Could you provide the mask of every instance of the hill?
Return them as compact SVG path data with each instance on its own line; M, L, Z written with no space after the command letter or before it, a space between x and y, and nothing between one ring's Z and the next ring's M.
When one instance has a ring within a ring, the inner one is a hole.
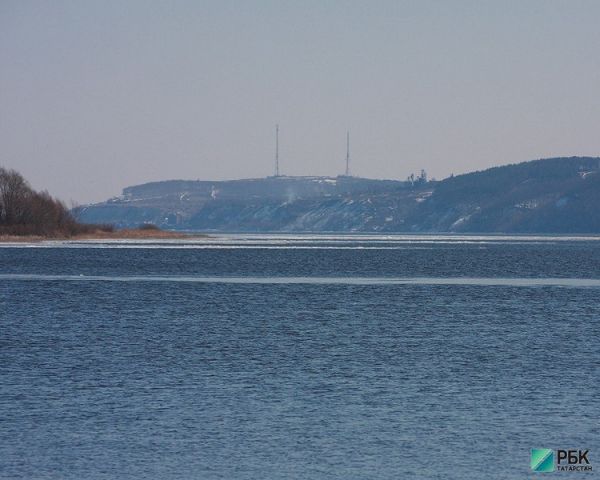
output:
M98 204L83 207L79 215L85 222L112 223L123 228L149 221L165 228L231 232L323 232L328 231L369 232L594 233L600 232L600 158L572 157L546 159L508 165L451 177L439 182L376 180L351 177L281 177L228 181L167 181L150 183L126 188L120 196Z

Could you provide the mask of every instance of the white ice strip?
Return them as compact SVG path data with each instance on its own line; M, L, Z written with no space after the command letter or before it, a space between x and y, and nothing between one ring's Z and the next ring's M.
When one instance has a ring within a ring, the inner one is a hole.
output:
M539 242L594 241L600 241L600 236L520 236L516 235L510 236L491 235L481 236L459 235L360 235L355 235L221 235L213 237L181 239L116 239L65 241L53 242L57 243L95 243L112 244L116 243L145 244L159 243L164 244L210 244L259 245L312 244L332 243L336 244L359 243L373 243L382 244L407 243L411 244L418 243L503 243L516 242L520 243Z
M267 277L251 276L241 277L231 276L227 277L215 276L112 276L90 275L54 275L32 274L0 274L0 281L32 281L119 282L145 282L212 283L235 284L306 284L329 285L461 285L484 286L535 287L547 286L556 287L600 287L600 279L580 278L527 278L523 277L515 278L475 277L298 277Z
M432 249L432 246L428 247L419 245L413 246L326 246L315 246L283 245L279 246L269 245L173 245L151 244L110 244L90 243L82 244L70 243L68 244L33 244L29 245L15 244L0 245L0 248L59 248L82 249L176 249L199 250L288 250L383 250Z
M298 241L387 241L446 241L561 241L600 241L600 235L479 235L457 234L366 234L354 233L352 234L217 234L213 237L207 237L207 240L215 240L250 241L254 240L267 241L275 240ZM192 234L195 232L187 232Z
M0 243L0 248L114 248L199 249L251 249L333 249L364 250L418 248L429 248L444 245L479 245L483 246L497 244L507 245L540 244L551 244L565 242L595 242L600 240L600 236L586 236L500 235L381 235L346 234L340 235L325 234L321 235L307 234L231 234L201 238L169 239L114 239L92 240L57 240L53 241Z

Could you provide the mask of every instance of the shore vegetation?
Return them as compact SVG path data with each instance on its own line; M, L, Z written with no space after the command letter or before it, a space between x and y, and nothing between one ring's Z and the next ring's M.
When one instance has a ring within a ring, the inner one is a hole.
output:
M37 191L33 189L25 178L17 171L0 167L0 240L8 241L31 240L59 239L128 238L179 238L187 235L162 230L154 225L145 224L136 229L117 230L112 224L92 224L80 222L72 212L62 201L52 196L46 191Z

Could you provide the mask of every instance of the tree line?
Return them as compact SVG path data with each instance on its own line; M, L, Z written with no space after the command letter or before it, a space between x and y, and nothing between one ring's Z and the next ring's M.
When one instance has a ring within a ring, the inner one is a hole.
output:
M107 225L95 225L79 223L63 202L53 197L46 191L37 192L33 189L20 173L0 167L0 235L33 235L49 237L67 237L84 233L89 233L99 230L112 231L114 227Z

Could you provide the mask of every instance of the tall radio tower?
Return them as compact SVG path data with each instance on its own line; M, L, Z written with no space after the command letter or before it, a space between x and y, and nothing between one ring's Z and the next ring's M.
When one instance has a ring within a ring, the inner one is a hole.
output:
M350 176L350 170L349 166L350 162L350 157L349 130L347 133L347 146L346 163L345 176Z
M276 132L275 153L275 176L278 177L279 175L279 126L277 123L276 128Z

